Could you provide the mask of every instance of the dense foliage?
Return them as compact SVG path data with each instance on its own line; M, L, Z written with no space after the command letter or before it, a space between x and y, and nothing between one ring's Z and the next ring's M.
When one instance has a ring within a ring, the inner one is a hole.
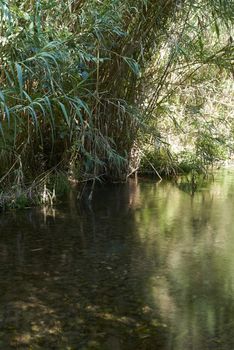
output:
M158 172L170 174L184 168L181 164L200 159L203 167L225 156L227 147L232 148L233 120L233 28L234 4L232 0L167 0L139 0L135 1L111 0L51 0L0 0L1 25L0 30L0 64L1 68L0 83L0 172L2 189L13 185L13 192L32 194L32 188L42 187L44 202L54 196L47 188L48 183L59 184L60 188L65 186L63 179L58 181L56 174L62 172L72 179L81 180L107 178L113 180L124 180L140 166L139 162L143 158L144 169L149 165ZM178 144L175 155L172 147ZM158 159L163 159L158 169ZM152 162L146 160L153 155Z

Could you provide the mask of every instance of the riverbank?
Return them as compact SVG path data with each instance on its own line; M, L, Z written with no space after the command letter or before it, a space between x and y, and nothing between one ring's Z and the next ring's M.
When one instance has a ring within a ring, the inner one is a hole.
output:
M41 207L45 206L49 207L53 207L64 202L70 192L74 191L77 192L77 201L82 200L85 192L86 201L92 201L92 197L96 187L100 185L104 186L108 186L112 183L107 181L101 177L90 179L77 180L71 178L65 173L59 172L61 173L47 175L46 177L42 177L28 186L20 184L9 189L1 190L0 195L0 212L15 209L23 209L31 207ZM166 173L163 167L163 171L155 169L152 164L146 168L141 167L138 171L134 173L124 181L115 181L115 183L126 183L132 178L144 178L158 182L158 181L167 180L177 184L180 188L190 193L194 193L206 183L216 169L222 168L233 169L233 161L227 161L224 163L218 163L209 168L204 168L196 167L194 170L189 167L184 169L174 166L172 171Z

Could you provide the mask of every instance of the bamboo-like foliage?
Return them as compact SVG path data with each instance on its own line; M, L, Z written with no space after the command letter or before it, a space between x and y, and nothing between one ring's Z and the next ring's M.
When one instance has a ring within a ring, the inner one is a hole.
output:
M79 169L79 176L96 177L103 174L112 178L126 178L131 150L140 130L145 130L162 106L195 72L205 65L216 65L223 69L232 69L233 49L232 40L233 2L229 0L184 1L172 0L165 1L141 0L133 1L111 0L93 1L73 0L34 1L0 0L0 69L0 148L0 171L5 180L15 178L15 171L20 168L27 180L32 179L35 173L42 173L58 164L75 175Z

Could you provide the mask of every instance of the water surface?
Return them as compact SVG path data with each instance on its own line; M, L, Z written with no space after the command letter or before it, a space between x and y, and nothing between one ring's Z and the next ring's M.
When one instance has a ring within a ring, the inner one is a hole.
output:
M50 349L73 350L97 349L104 350L210 350L234 350L234 170L222 170L215 175L215 180L192 196L168 182L157 183L152 180L131 181L126 185L103 186L97 189L91 208L84 202L78 206L75 194L71 194L65 206L54 209L30 209L23 211L10 212L0 215L0 349Z

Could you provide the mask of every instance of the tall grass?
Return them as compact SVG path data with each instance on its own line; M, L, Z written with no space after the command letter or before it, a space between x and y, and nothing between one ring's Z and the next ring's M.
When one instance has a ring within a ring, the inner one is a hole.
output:
M35 179L35 174L40 177L51 169L64 170L72 177L79 179L92 179L101 176L111 179L127 179L132 148L138 138L152 127L169 100L201 67L215 65L223 69L232 69L233 49L231 31L233 16L233 1L208 0L204 1L151 0L123 1L119 0L87 1L54 0L49 2L41 0L28 1L0 0L0 51L0 111L0 186L15 183L26 186Z

